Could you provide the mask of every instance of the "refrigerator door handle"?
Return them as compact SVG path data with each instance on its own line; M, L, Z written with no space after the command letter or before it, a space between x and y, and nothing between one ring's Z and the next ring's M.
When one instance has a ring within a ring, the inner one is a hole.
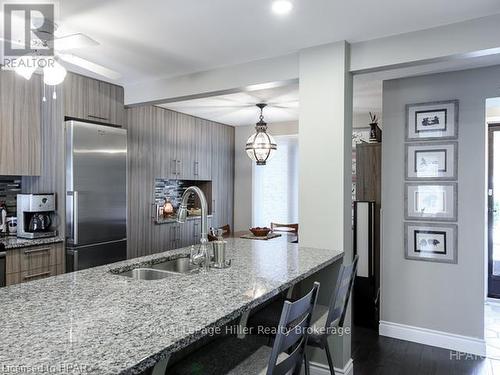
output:
M78 193L77 191L73 191L73 244L76 245L78 244L78 218L79 220L78 207L79 204L78 199Z

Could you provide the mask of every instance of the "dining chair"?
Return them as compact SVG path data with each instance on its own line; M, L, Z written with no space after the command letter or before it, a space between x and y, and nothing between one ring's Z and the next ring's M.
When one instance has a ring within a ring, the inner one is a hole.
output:
M223 237L229 237L231 234L231 228L229 224L226 224L216 229L221 229L223 232ZM208 235L208 240L211 241L216 241L217 239L217 237L212 235L210 232ZM212 232L212 230L214 228L210 228Z
M291 233L298 234L298 228L299 224L283 224L272 222L271 223L271 230L274 232L287 232Z
M296 301L284 301L276 331L276 336L272 348L261 344L237 364L231 363L236 359L240 360L241 356L247 346L251 348L254 343L246 343L250 339L240 340L230 337L226 337L211 343L188 356L167 370L168 374L176 375L201 374L207 375L211 374L224 375L283 375L287 374L300 375L303 363L305 367L305 374L309 375L309 369L305 351L310 330L312 317L318 294L320 284L316 281L311 290L303 297ZM223 363L218 363L219 359Z
M333 358L328 345L328 336L334 334L338 329L343 327L349 301L356 274L359 256L355 255L353 262L349 265L341 265L335 287L331 296L330 301L328 306L316 305L312 320L312 328L308 338L307 345L325 350L329 367L331 374L335 374L334 369ZM264 327L268 329L277 326L279 317L279 306L282 302L278 300L258 311L250 317L247 323L248 327Z

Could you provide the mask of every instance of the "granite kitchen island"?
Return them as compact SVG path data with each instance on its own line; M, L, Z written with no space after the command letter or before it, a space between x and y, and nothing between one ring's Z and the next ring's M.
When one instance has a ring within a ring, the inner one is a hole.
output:
M136 374L154 366L158 362L206 335L215 327L220 327L304 279L341 259L343 251L308 248L282 240L256 241L241 239L228 239L228 258L232 260L232 267L225 269L214 269L194 274L180 274L160 280L135 280L118 273L189 254L189 248L170 251L0 289L1 315L0 373L22 373L21 368L30 373L91 374Z

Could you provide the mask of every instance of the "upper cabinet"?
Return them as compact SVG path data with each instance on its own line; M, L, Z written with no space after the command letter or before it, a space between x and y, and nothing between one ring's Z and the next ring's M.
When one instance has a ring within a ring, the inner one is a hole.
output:
M212 134L211 128L207 123L207 121L187 115L175 112L162 110L168 114L164 118L171 121L164 121L163 126L170 129L169 132L174 136L170 141L170 151L171 161L167 175L173 178L191 180L210 180L212 175L212 167L210 162Z
M105 123L116 125L124 125L125 120L124 97L123 87L72 73L68 73L64 83L65 109L65 116Z
M11 71L1 71L0 76L0 175L40 175L41 135L41 107L42 103L41 96L41 77L35 74L29 81Z

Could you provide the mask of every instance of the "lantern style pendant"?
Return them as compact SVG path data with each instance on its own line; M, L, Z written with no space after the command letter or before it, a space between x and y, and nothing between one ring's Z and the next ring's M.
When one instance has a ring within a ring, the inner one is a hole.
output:
M273 137L267 133L267 125L264 121L263 110L267 105L264 103L260 103L256 105L260 110L260 118L258 123L256 123L256 133L249 137L247 141L245 150L250 158L255 161L257 165L266 165L266 162L271 159L274 153L277 149L277 145Z

